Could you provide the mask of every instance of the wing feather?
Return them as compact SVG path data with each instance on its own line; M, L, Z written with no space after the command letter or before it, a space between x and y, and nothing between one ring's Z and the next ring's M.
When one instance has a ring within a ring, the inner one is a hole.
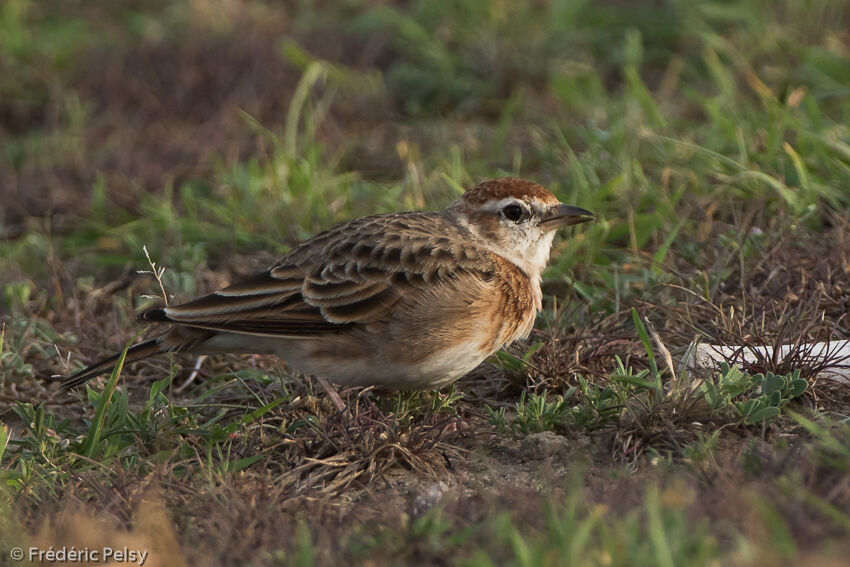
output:
M492 257L480 247L457 245L470 235L460 234L461 228L434 213L366 217L327 231L301 244L269 270L236 283L214 293L178 306L148 312L143 318L211 330L279 337L307 337L342 331L354 325L370 323L384 316L398 302L411 294L422 293L424 287L435 278L452 278L463 272L493 273Z

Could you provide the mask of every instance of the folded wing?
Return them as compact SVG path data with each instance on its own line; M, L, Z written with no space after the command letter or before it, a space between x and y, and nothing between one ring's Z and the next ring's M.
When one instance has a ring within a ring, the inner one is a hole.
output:
M203 329L278 337L303 338L341 331L358 324L366 324L384 317L397 302L434 278L451 278L461 271L489 272L493 266L486 254L457 246L457 241L432 228L435 219L423 214L421 218L399 217L392 215L359 219L361 226L351 227L344 231L333 230L318 236L310 245L296 248L271 269L206 296L178 306L148 311L140 316L145 320L169 322ZM405 226L387 226L396 222Z

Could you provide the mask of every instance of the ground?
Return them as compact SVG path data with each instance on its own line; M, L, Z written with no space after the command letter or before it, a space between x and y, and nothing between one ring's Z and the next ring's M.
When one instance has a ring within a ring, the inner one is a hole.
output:
M847 340L850 299L850 5L844 0L596 2L304 2L279 4L248 0L46 2L10 0L0 5L0 430L0 557L17 565L13 550L146 550L145 565L845 565L850 547L850 386L818 373L826 362L805 356L807 342ZM560 235L544 280L544 308L529 339L500 352L448 390L410 394L342 388L347 411L339 413L318 385L272 357L160 357L125 367L69 394L56 391L60 378L152 331L133 318L144 307L192 298L266 266L295 243L336 223L372 212L441 208L478 180L503 175L523 176L548 186L562 201L594 211L598 220ZM687 363L694 344L796 345L791 357L699 369Z

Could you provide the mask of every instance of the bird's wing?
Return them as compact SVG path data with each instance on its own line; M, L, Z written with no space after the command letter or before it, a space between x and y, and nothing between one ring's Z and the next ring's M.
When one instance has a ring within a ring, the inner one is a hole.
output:
M301 338L342 331L354 325L365 324L381 319L401 298L416 293L435 279L452 279L463 273L475 272L488 279L493 271L492 255L481 248L464 242L456 226L435 213L382 215L360 219L318 235L297 247L269 270L211 294L181 305L142 313L142 319L169 322L199 328L256 335Z

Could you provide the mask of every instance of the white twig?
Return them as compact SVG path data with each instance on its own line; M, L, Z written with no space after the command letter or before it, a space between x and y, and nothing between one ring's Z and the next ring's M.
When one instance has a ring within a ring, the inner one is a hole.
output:
M51 343L54 348L55 349L64 368L67 375L70 371L70 360L71 354L70 349L67 353L67 356L64 358L59 348L55 343Z
M175 393L180 393L184 391L188 386L192 384L198 375L201 367L203 363L207 357L207 355L201 355L196 358L195 364L192 371L186 381L175 389Z
M153 262L145 245L143 245L143 249L152 271L139 271L142 273L152 273L159 285L161 290L162 296L166 306L168 306L168 297L162 281L162 276L167 268L163 267L157 267L156 263Z
M800 363L808 366L825 365L823 369L818 373L818 377L844 383L850 383L850 341L841 340L828 342L808 343L793 345L789 344L780 346L776 362L780 362L789 355L800 357ZM747 363L755 363L760 359L773 359L775 349L771 346L734 346L703 344L699 344L695 350L692 362L697 366L706 367L711 367L721 362L728 361L740 364Z

